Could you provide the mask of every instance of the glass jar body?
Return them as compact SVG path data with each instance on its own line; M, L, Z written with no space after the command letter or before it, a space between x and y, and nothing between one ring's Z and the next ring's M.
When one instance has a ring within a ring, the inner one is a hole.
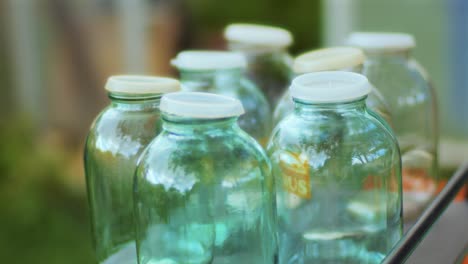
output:
M402 155L403 169L404 214L405 220L414 220L421 213L436 194L438 182L438 124L435 91L429 84L424 73L420 71L420 66L411 60L408 53L397 53L395 54L369 54L368 59L364 65L363 72L373 84L377 86L390 106L393 118L392 126L398 139Z
M276 253L274 187L268 160L261 148L256 142L238 127L236 119L209 121L205 125L197 121L191 122L184 119L183 124L164 121L164 130L150 145L143 155L137 169L135 181L135 213L137 224L137 246L139 263L191 263L195 264L210 263L253 263L268 264L273 262Z
M277 190L278 231L279 243L279 263L379 263L402 236L401 201L401 163L397 143L388 126L372 112L368 112L363 98L360 102L346 104L306 105L296 102L295 112L288 116L276 127L269 144L268 151L272 164Z
M225 95L235 98L241 101L245 110L245 114L240 117L238 121L240 127L259 142L262 146L266 146L267 141L271 130L271 108L265 97L256 85L252 82L244 77L240 69L224 70L199 72L181 71L181 77L182 89L186 91L207 92Z
M88 197L91 214L91 223L93 231L93 239L98 263L120 262L131 263L136 263L136 256L133 213L132 190L133 177L138 157L144 149L156 135L160 129L159 114L159 99L152 99L147 101L114 102L104 110L100 114L94 122L88 135L86 142L84 158Z

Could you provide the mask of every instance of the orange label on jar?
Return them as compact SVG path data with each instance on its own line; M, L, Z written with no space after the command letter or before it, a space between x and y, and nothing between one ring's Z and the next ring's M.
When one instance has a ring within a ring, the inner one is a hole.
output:
M302 198L310 199L312 195L311 190L311 183L310 178L308 160L302 160L296 155L292 153L284 153L281 157L280 161L280 165L282 176L283 188L290 193L294 194Z

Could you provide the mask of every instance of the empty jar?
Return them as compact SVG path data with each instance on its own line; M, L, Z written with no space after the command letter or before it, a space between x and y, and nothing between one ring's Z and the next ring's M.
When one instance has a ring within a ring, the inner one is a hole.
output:
M291 66L291 58L288 52L288 47L293 43L293 38L290 32L282 28L252 24L232 24L225 28L224 36L228 42L228 46L230 50L241 52L247 57L248 63L247 74L249 78L253 80L266 96L269 102L272 107L276 105L282 93L286 90L290 83L292 77Z
M372 89L366 77L357 73L335 71L304 74L294 79L290 91L295 107L293 113L283 119L275 129L268 146L268 150L276 183L278 221L279 257L279 264L300 263L380 263L402 235L401 161L397 143L387 124L368 111L365 100Z
M239 118L239 126L248 133L264 146L265 146L269 136L271 128L271 112L270 107L265 97L255 84L244 77L246 62L245 58L241 54L233 52L211 51L185 51L178 54L172 63L179 70L182 89L186 91L206 92L220 94L230 96L239 99L242 103L246 113Z
M411 35L399 33L352 33L348 40L348 44L362 48L366 54L367 58L362 71L380 91L389 105L393 116L393 127L399 142L402 156L403 168L404 216L406 220L411 220L419 216L422 211L436 194L438 182L438 130L436 96L433 87L429 84L425 72L421 71L421 67L411 57L411 52L415 45L414 39Z
M161 128L159 106L162 94L179 90L179 84L177 80L166 78L139 76L113 76L108 79L105 87L112 103L100 113L92 125L86 141L85 149L84 162L95 251L98 263L136 263L136 256L133 214L132 189L134 172L136 168L137 159L144 149L159 132Z
M294 73L297 75L308 73L324 71L348 71L360 73L365 59L364 53L360 49L351 47L332 47L308 52L299 56L294 60L293 67ZM369 108L374 111L387 121L387 123L392 124L391 118L390 109L380 93L376 88L373 87L366 101ZM286 90L282 96L274 112L273 122L275 125L282 119L294 110L294 104L288 90Z
M135 214L137 225L137 244L140 264L155 263L201 264L218 263L229 264L248 263L269 264L273 263L276 252L274 217L274 187L267 156L257 142L238 127L237 120L244 111L240 101L226 96L204 93L181 92L164 96L161 103L163 130L153 141L142 156L136 172L135 186Z

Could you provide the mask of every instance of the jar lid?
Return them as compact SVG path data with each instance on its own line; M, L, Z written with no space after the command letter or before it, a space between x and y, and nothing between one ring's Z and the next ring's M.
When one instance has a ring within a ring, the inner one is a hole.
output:
M327 71L323 72L310 73L299 76L294 79L290 88L290 93L293 98L312 103L335 103L351 101L361 98L367 95L371 92L371 86L367 78L363 75L351 72L335 71Z
M212 51L193 50L189 51L184 51L179 53L176 58L171 61L172 65L179 69L188 70L208 70L227 69L244 68L247 66L247 62L245 58L242 54L236 52L224 51Z
M275 47L287 47L291 45L293 41L292 34L288 31L282 28L262 25L254 24L232 24L227 26L224 32L224 35L227 40L231 42L235 42L250 45L260 46Z
M162 77L149 76L139 75L118 75L109 77L106 83L105 88L109 92L129 94L161 94L179 91L180 89L180 84L178 80L170 78Z
M365 56L362 50L358 48L348 47L335 47L331 48L326 48L308 52L303 54L299 56L294 60L293 69L296 74L300 74L312 72L325 71L340 70L348 68L352 68L362 64L365 60Z
M348 45L355 46L359 47L365 50L384 51L399 51L414 48L416 44L413 36L409 34L401 33L394 33L372 32L355 32L350 35L346 41Z
M232 117L243 115L244 111L242 104L239 100L226 96L208 93L194 92L180 92L178 93L173 93L164 95L161 100L160 109L163 112L177 116L191 118L212 119Z

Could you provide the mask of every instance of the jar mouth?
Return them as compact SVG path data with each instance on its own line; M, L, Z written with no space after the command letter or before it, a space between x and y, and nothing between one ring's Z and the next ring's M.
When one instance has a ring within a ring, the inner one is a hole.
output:
M353 101L366 96L371 92L371 86L367 78L363 75L351 72L335 71L329 71L327 72L320 72L304 74L294 79L290 88L290 93L293 99L305 102L318 104L335 103L341 103Z
M238 23L227 26L224 32L225 39L232 43L236 43L240 44L244 46L259 47L263 47L286 48L293 43L293 39L292 35L289 31L282 28L262 25L254 24L244 24Z
M361 48L367 52L383 52L385 53L402 52L408 51L412 49L416 46L416 42L413 36L409 34L404 33L390 32L353 32L348 38L346 42L349 45Z
M160 109L165 114L166 114L182 118L205 119L209 120L236 117L240 116L244 113L244 109L240 101L231 97L214 94L197 92L182 92L178 93L174 93L165 95L162 97Z
M124 93L112 92L108 92L108 95L110 99L114 100L118 100L128 102L148 101L155 100L159 100L162 98L163 94L159 93L155 93L153 94L149 93L141 94L132 94Z
M140 75L117 75L109 77L106 83L105 88L108 92L113 94L128 95L138 95L143 96L148 95L161 94L179 91L180 89L180 83L175 79L165 77L161 77Z
M294 60L293 69L296 74L301 74L313 72L338 70L345 69L351 69L363 64L365 56L362 50L358 48L348 47L333 47L306 52L299 56Z
M180 52L175 58L170 61L172 65L180 70L197 71L211 71L233 69L243 69L247 67L247 62L245 57L241 54L237 52L227 51L198 50L197 50L191 50Z

